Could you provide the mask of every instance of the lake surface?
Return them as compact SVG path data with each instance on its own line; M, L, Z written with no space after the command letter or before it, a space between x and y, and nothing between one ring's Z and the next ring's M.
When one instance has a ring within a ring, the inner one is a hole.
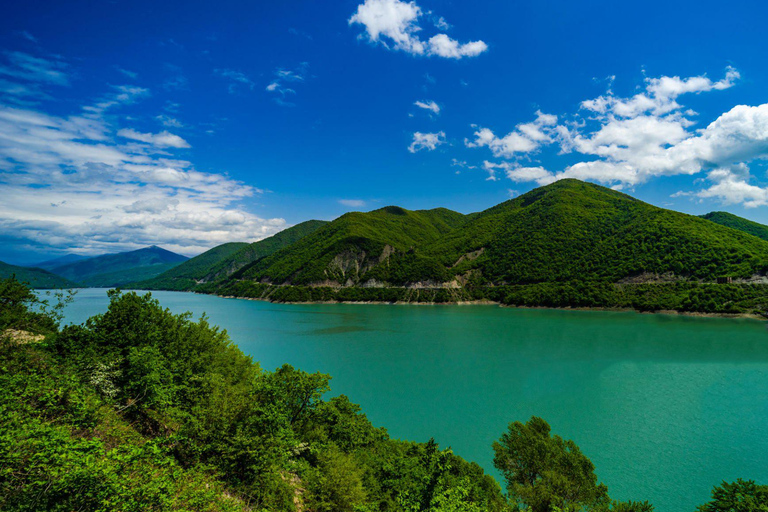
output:
M612 498L652 501L658 512L692 511L708 499L712 486L741 477L768 484L768 334L764 321L651 315L631 313L511 309L492 306L285 305L174 292L153 292L163 305L175 312L207 313L212 323L225 327L241 349L270 370L286 362L309 372L321 371L332 375L332 393L345 394L358 403L376 426L385 426L393 437L425 442L432 436L443 447L451 446L457 454L477 462L493 474L491 444L504 432L508 423L538 415L550 422L554 433L574 440L594 463L600 480L607 484ZM66 321L78 323L107 308L106 290L81 290L66 311Z

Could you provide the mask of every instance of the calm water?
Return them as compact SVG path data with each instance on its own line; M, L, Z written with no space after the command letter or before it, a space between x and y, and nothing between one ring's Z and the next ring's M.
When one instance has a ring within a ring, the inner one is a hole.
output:
M360 405L374 424L387 427L391 436L424 442L433 436L440 444L493 472L491 443L501 435L509 422L537 415L547 419L556 434L575 440L596 465L598 475L616 499L652 500L658 512L691 511L708 499L711 486L741 477L768 483L768 332L763 321L695 318L627 313L508 309L490 306L285 305L174 292L154 292L154 296L174 312L207 313L213 323L225 327L236 343L268 370L287 362L306 371L331 373L333 393L344 393ZM105 290L81 290L67 311L67 321L78 323L107 307Z

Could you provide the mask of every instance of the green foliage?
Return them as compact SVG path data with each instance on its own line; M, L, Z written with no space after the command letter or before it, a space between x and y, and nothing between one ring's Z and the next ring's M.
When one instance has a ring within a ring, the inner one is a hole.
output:
M723 285L681 281L668 283L628 284L616 284L600 281L571 281L559 283L540 283L525 285L510 285L463 288L390 288L277 286L246 281L235 281L214 291L223 295L264 299L276 302L345 302L432 303L436 304L486 300L512 306L531 307L633 309L640 311L677 311L693 313L768 315L768 286L757 284L735 284Z
M77 287L76 283L43 269L23 267L7 264L0 261L0 279L6 279L14 277L22 282L28 283L31 288L38 289L65 289Z
M257 261L233 275L232 279L266 280L279 284L288 282L299 285L328 281L344 283L350 280L355 283L366 277L366 271L378 266L387 266L391 256L395 254L407 255L412 249L434 241L464 222L464 215L442 208L431 210L411 211L396 207L386 207L369 213L352 212L344 215L291 245L269 256ZM375 274L367 278L376 278Z
M751 221L726 212L711 212L700 217L724 226L748 233L764 240L768 240L768 226Z
M55 331L61 319L61 312L64 306L72 300L73 292L57 292L53 295L54 303L50 300L51 292L46 292L41 296L34 293L26 284L19 281L14 277L0 280L0 336L7 329L29 332L35 334L48 334Z
M550 435L550 426L541 418L533 417L526 423L516 422L510 423L508 430L493 447L495 453L494 464L506 479L508 492L518 505L533 512L593 510L600 507L607 507L609 501L606 486L597 482L593 464L581 452L575 442Z
M603 187L574 180L561 180L482 212L465 225L423 249L425 255L438 258L458 276L471 270L479 271L487 284L521 284L578 280L616 281L636 275L671 273L679 277L711 280L718 276L748 277L768 269L768 246L765 242L695 217L655 207ZM461 256L482 249L483 253L475 259L459 262Z
M97 396L88 385L38 346L21 345L0 341L0 509L7 511L121 510L126 511L166 510L237 511L250 510L241 500L226 496L224 486L202 467L181 468L161 440L148 440L137 433Z
M712 492L712 500L708 503L698 507L698 512L764 512L768 511L768 486L764 485L757 485L754 481L738 479L736 482L731 483L723 482L720 486L716 486Z

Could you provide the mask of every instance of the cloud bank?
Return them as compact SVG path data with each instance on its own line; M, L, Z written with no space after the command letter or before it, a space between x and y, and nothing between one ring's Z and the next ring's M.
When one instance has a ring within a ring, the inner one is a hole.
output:
M739 203L749 207L768 205L768 188L754 184L750 166L761 165L768 157L768 104L754 106L738 105L723 113L703 128L695 129L698 114L680 104L681 97L732 88L740 78L739 71L728 67L722 79L714 81L705 76L647 78L642 91L630 97L619 97L609 89L604 95L581 102L579 111L565 121L538 111L534 122L521 124L505 136L498 136L489 128L476 128L473 139L465 140L466 147L489 149L494 157L506 159L499 162L485 161L483 166L492 178L500 170L512 181L545 184L564 178L589 180L619 188L641 184L660 176L699 175L705 178L706 187L686 195L701 198L715 198L727 203ZM542 148L552 145L561 154L584 159L557 171L548 170L536 163Z
M0 102L0 200L0 238L43 252L77 248L77 252L92 254L133 249L155 244L186 254L194 254L228 241L257 241L286 227L283 219L262 219L241 207L241 201L262 192L220 173L198 171L186 157L191 144L179 135L164 130L156 134L125 125L131 119L123 113L132 104L150 95L148 89L132 86L116 86L89 105L81 105L70 115L52 115L39 108L19 105L9 100ZM26 82L66 85L69 80L55 73L66 67L39 58L11 56L4 76L22 78Z

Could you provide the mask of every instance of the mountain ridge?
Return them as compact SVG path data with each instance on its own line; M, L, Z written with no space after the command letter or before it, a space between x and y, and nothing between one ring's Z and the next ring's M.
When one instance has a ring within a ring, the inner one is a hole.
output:
M189 259L185 256L174 253L154 245L142 249L98 256L78 261L53 268L52 272L67 279L82 283L88 286L103 287L121 286L140 279L145 279L161 273Z

